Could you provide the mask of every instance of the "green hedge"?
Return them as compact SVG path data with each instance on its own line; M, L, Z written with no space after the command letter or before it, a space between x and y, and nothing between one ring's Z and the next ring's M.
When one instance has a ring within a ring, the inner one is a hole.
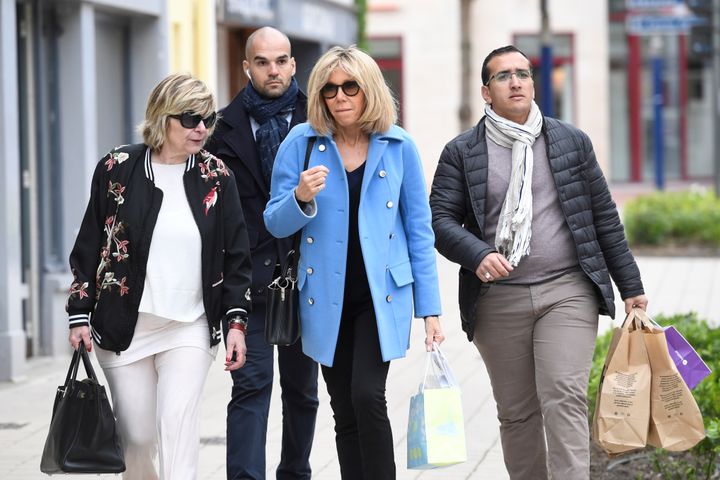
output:
M624 208L624 220L627 237L632 246L691 245L716 248L720 248L720 199L712 191L685 191L681 192L659 192L628 201Z
M702 413L707 437L687 453L670 453L658 448L651 453L653 468L665 479L703 479L717 478L720 458L720 354L720 328L709 326L706 321L698 319L696 314L691 313L684 315L677 315L670 317L659 316L654 319L661 325L674 325L695 349L712 371L711 375L702 381L692 392ZM605 360L612 336L612 331L608 331L597 339L593 360L587 396L591 420L594 410L597 391Z

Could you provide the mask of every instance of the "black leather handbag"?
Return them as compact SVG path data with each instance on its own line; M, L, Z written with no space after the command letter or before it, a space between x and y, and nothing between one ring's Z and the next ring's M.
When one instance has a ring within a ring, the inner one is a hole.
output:
M285 346L294 344L300 338L300 327L298 307L297 272L299 261L299 248L301 232L296 232L293 241L293 247L288 253L282 264L276 269L273 280L266 290L265 338L267 343L273 345ZM312 137L308 139L303 171L308 169L310 155L317 137Z
M116 421L104 387L99 384L88 355L82 342L80 347L75 351L63 386L59 386L57 390L50 427L42 455L40 471L47 474L74 473L121 473L125 471L125 465L122 447L116 428ZM82 360L88 378L78 382L77 377L79 365Z

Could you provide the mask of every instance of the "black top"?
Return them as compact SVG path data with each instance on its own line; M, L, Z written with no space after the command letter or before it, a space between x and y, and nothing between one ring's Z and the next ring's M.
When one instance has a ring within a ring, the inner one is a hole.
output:
M365 168L365 162L362 165L351 172L346 171L349 194L349 211L348 246L346 268L344 303L345 306L365 305L372 302L359 236L358 223L358 214L362 181Z

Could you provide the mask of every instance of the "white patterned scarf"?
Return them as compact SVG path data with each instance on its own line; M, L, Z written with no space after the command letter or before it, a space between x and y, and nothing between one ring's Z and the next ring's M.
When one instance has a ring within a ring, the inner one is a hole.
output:
M507 258L512 266L517 266L521 258L530 253L530 247L532 216L532 187L533 157L532 146L542 129L542 114L533 100L527 122L523 125L510 121L496 114L488 104L485 108L486 120L485 124L487 137L498 145L512 149L512 164L508 190L499 216L495 244L498 251Z

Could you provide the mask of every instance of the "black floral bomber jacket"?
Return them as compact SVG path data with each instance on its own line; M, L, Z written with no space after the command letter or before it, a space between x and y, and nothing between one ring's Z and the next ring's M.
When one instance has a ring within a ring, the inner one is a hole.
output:
M101 348L118 352L126 350L132 340L143 290L150 244L164 193L155 187L149 148L144 143L117 147L98 163L93 176L90 199L70 259L70 266L74 277L66 307L70 328L91 324L93 341ZM189 204L201 236L203 301L208 322L210 346L220 343L221 335L220 322L230 316L246 316L250 309L251 264L248 237L235 180L223 162L204 150L187 159L183 181Z

